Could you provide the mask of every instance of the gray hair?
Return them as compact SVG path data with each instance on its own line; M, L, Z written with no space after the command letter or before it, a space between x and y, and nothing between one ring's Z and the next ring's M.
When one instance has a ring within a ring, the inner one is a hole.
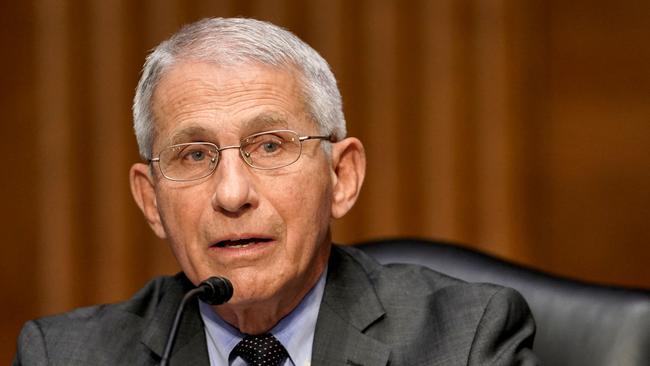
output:
M342 108L342 102L335 78L326 61L312 48L292 33L282 28L267 22L244 18L208 18L185 26L170 38L157 46L147 57L136 91L133 106L134 128L141 157L145 159L151 159L155 129L154 118L151 106L153 93L164 72L177 62L184 60L197 60L228 66L252 62L299 71L303 97L308 113L317 124L322 135L332 135L336 141L346 136L346 126Z

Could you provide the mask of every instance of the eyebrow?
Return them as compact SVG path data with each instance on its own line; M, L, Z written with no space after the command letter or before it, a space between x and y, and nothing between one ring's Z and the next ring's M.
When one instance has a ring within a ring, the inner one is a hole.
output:
M184 143L199 137L203 138L209 135L209 131L205 128L201 126L197 125L192 125L184 128L175 133L169 140L169 145L175 145L180 143Z
M243 136L240 138L244 138L249 135L267 130L280 129L288 129L288 122L286 118L278 113L268 112L263 112L258 115L250 119L243 122L242 127ZM174 134L169 140L168 146L184 143L197 139L204 141L210 136L214 134L214 132L200 125L190 125L174 133Z
M288 123L287 118L277 113L269 112L263 112L251 119L244 122L242 127L243 130L247 131L251 131L252 133L259 132L270 129L288 129Z

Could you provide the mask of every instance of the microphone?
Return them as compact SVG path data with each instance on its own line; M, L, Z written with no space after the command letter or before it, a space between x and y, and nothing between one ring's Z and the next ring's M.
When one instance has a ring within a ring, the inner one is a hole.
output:
M220 305L228 301L233 296L233 287L230 281L224 277L216 277L211 277L200 284L198 288L204 290L198 294L199 299L211 305Z
M233 296L233 287L231 283L227 278L214 276L207 279L199 284L199 286L187 292L184 296L180 303L176 313L175 318L169 333L161 361L159 365L164 366L168 364L169 358L178 329L179 324L186 304L189 300L198 295L199 299L211 305L219 305L227 302Z

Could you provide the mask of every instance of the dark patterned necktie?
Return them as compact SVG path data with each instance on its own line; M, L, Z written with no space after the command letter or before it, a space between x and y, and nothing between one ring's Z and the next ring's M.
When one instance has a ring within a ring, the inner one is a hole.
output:
M288 355L287 351L277 339L272 334L268 333L267 334L255 336L248 335L236 345L232 352L233 356L239 356L252 366L277 366L284 362Z

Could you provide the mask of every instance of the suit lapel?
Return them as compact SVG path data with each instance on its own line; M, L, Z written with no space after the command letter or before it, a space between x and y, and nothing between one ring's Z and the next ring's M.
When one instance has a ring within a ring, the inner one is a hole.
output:
M183 338L183 342L179 344L177 343L174 347L175 352L173 352L170 361L170 365L186 365L209 366L209 358L205 334L202 324L201 327L196 330L193 335L189 334Z
M367 274L359 264L339 249L334 246L329 265L327 283L316 326L312 356L312 365L358 365L369 366L380 365L385 366L388 362L391 348L365 334L367 329L380 322L385 313Z
M170 365L209 365L209 358L203 325L198 308L198 304L195 299L187 305L180 324L170 360ZM144 331L142 341L152 352L158 356L158 361L162 356L166 340L174 318L176 310L184 294L194 287L184 275L177 275L173 286L165 289L153 316Z

